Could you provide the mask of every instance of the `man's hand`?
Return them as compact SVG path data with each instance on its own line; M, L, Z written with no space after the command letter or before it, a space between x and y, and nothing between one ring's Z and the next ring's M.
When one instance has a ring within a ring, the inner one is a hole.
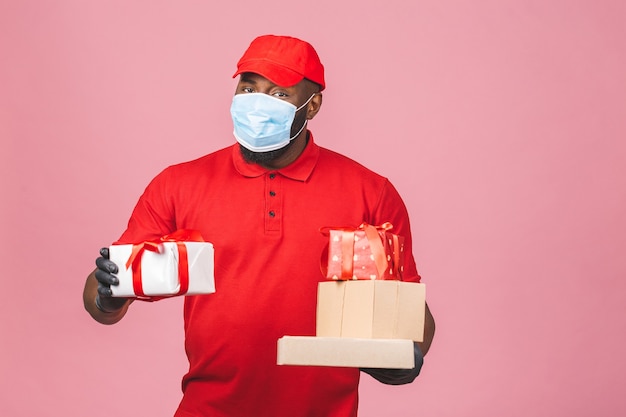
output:
M119 281L117 277L113 275L119 271L118 266L113 262L109 260L109 251L107 247L100 249L100 254L101 256L96 259L97 270L95 272L95 277L98 282L98 286L96 298L96 304L97 308L106 313L111 313L116 312L124 306L127 300L124 298L113 298L112 295L111 285L118 285Z
M411 369L391 369L369 368L361 368L362 371L368 374L383 384L394 385L401 385L413 382L420 372L423 362L423 356L418 344L414 342L414 347L415 367Z

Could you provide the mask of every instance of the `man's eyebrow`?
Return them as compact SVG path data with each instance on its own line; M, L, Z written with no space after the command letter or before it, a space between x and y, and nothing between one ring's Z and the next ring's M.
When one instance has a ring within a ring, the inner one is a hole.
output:
M242 74L241 75L241 81L244 81L248 83L256 84L256 81L254 76L250 73L244 73Z

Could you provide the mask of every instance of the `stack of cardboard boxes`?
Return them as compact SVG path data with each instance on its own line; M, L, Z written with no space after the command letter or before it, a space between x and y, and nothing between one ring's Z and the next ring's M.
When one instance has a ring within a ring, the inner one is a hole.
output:
M351 280L332 280L319 283L317 299L316 328L316 336L285 336L279 339L277 363L281 365L305 365L380 368L414 368L413 342L423 341L425 309L425 284L397 280L363 279L356 278Z

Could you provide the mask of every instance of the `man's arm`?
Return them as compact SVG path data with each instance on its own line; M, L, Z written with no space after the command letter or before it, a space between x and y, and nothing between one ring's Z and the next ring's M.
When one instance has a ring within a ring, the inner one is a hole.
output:
M422 342L417 342L417 343L424 357L430 348L435 332L435 323L434 318L429 309L428 304L426 304L425 309L424 337Z

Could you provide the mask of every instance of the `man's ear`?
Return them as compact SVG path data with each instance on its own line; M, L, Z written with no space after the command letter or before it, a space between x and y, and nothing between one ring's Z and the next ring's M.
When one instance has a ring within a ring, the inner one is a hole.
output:
M313 98L312 98L307 107L307 119L313 119L315 116L319 111L321 107L323 99L322 94L321 92L317 92Z

